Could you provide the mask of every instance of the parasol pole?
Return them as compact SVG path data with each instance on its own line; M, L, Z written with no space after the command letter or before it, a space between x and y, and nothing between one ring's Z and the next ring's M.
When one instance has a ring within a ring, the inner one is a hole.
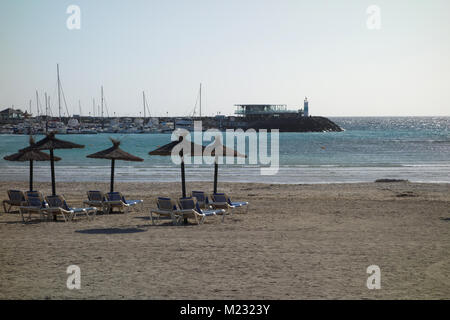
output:
M29 163L29 191L33 191L33 160L30 160Z
M182 195L184 199L186 196L185 179L185 166L184 159L183 150L181 150L181 169L182 187ZM186 216L184 219L184 224L186 224L188 223L187 218Z
M214 194L217 193L217 188L218 172L218 158L216 154L215 158L214 169Z
M182 154L181 159L181 169L182 187L182 196L185 197L186 197L185 177L185 168L184 157Z
M110 192L114 192L114 177L115 163L115 159L112 159L111 162L111 173L110 188Z
M50 154L51 168L51 172L52 190L52 195L55 196L56 194L55 176L54 161L54 150L52 149L50 149Z

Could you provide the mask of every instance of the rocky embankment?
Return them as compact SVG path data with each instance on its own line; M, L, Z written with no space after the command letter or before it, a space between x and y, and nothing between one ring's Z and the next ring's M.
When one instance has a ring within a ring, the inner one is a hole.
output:
M302 117L287 119L274 118L262 121L258 121L248 122L248 128L261 129L279 129L280 132L340 132L344 130L335 123L329 119L324 117L315 116L313 117Z

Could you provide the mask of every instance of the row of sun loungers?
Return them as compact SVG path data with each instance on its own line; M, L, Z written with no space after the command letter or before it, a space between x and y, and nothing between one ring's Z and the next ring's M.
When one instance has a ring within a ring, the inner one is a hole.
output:
M150 213L150 217L153 225L154 223L162 218L171 219L174 225L180 224L184 219L193 218L197 224L202 224L207 217L221 216L223 221L225 220L225 216L228 215L232 216L234 209L246 207L248 211L248 202L232 202L230 198L224 193L215 193L210 195L210 199L203 191L193 191L191 197L181 198L177 201L177 205L171 198L163 197L159 197L157 200L157 209L151 210Z
M106 213L110 213L115 207L120 211L127 212L132 209L138 205L143 210L143 200L126 200L124 196L119 192L110 192L105 194L100 191L87 191L88 200L84 201L84 204L95 207Z
M79 208L70 207L67 203L64 197L60 195L44 197L41 192L35 191L30 191L24 192L17 190L8 190L8 195L9 199L2 201L4 212L9 212L13 206L17 206L23 222L27 222L31 220L32 214L39 214L41 220L48 219L52 216L55 220L59 215L66 221L70 221L79 214L85 215L88 219L96 214L97 211L102 211L109 214L115 208L119 208L119 211L127 212L131 208L140 204L142 209L143 200L126 200L124 196L119 192L115 192L104 194L99 191L88 191L88 200L83 203L89 207Z
M3 202L5 213L10 211L12 205L19 206L19 212L23 222L27 222L31 220L31 214L39 214L41 220L48 219L51 217L55 219L60 215L66 221L70 221L78 214L86 215L88 219L90 212L92 216L96 214L97 210L95 207L79 208L74 208L69 206L63 196L58 195L44 197L41 192L35 191L28 191L24 193L23 192L15 190L8 191L10 199ZM5 204L11 205L7 211Z
M89 219L94 217L98 210L108 214L115 209L125 213L130 211L131 209L139 207L143 210L143 200L128 200L119 192L104 193L100 191L87 191L88 200L84 201L85 208L75 208L68 205L64 197L60 195L43 197L42 193L37 191L28 191L24 193L17 190L9 190L8 193L9 200L3 200L3 207L5 212L9 212L13 206L18 206L21 217L24 223L30 221L32 214L39 214L42 220L53 218L55 221L59 215L66 221L71 221L79 214L84 215ZM230 198L224 193L214 193L208 196L203 191L192 191L191 197L182 198L178 199L176 203L170 198L160 196L157 200L157 208L150 211L150 217L152 224L163 219L171 219L174 225L180 224L183 220L192 219L198 224L203 224L206 218L220 216L224 222L226 215L232 216L235 209L246 207L248 212L248 202L232 202Z

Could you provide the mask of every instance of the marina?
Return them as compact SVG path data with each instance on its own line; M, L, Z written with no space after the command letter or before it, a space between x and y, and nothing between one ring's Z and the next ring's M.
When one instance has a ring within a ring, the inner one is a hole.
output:
M290 111L285 104L235 104L235 110L233 115L226 115L218 114L214 116L202 116L202 84L200 84L196 102L192 114L187 116L159 117L150 117L150 110L145 91L142 92L143 109L143 116L127 117L121 117L111 116L106 103L103 85L100 89L100 105L96 109L95 98L93 98L93 107L88 116L83 115L80 101L78 101L79 114L69 115L69 110L61 83L59 63L57 65L57 81L58 113L54 115L51 107L50 98L45 91L45 107L41 105L38 92L36 89L35 108L32 108L32 100L29 101L29 109L24 111L13 106L0 111L0 134L41 134L51 132L55 132L59 134L68 134L127 133L135 134L148 133L169 133L177 129L194 130L194 121L202 121L203 130L212 129L224 130L231 129L257 129L274 129L284 132L339 132L343 129L327 118L310 115L309 102L305 96L303 106Z

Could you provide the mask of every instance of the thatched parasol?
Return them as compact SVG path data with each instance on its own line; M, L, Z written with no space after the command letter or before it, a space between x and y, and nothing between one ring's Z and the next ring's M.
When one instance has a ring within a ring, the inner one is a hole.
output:
M180 136L178 141L173 141L165 145L161 146L161 147L150 152L149 151L149 155L166 156L171 156L173 148L176 146L182 141L183 137ZM179 155L181 158L181 171L182 189L182 193L183 197L186 197L185 174L185 167L183 149L181 149ZM190 156L203 156L203 151L205 148L205 146L199 145L191 142L190 150L191 150Z
M88 158L107 159L111 160L111 173L110 192L114 192L114 180L115 160L132 161L144 161L143 159L133 155L124 151L119 147L120 141L110 138L113 144L113 146L107 149L87 156Z
M46 135L46 137L32 145L19 151L42 150L49 150L50 152L51 171L52 187L52 195L56 195L55 175L54 168L54 163L55 159L54 154L54 149L65 149L80 148L84 148L84 145L81 145L67 141L62 140L55 138L56 132L51 132Z
M50 155L46 153L42 152L38 150L31 150L27 151L20 151L17 153L4 157L5 160L10 161L24 162L29 161L29 190L33 192L33 161L50 161ZM30 136L29 142L31 147L34 143L34 139ZM58 157L54 157L54 161L58 161L62 159Z

